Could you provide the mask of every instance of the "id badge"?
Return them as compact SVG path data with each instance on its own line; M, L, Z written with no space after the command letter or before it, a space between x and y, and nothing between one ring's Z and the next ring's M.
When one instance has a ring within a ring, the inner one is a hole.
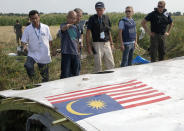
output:
M100 33L100 38L103 39L105 38L105 33L103 32Z

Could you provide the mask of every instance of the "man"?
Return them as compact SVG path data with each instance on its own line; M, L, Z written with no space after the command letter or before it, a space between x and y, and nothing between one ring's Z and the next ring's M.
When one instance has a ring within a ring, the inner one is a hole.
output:
M121 65L121 67L129 66L132 65L133 55L134 50L135 46L137 43L136 27L136 23L135 22L132 18L134 12L133 11L133 7L129 6L128 7L127 6L125 10L126 16L127 17L124 17L121 21L120 19L119 26L119 35L121 46L121 50L123 51L123 55Z
M150 43L151 41L150 50L151 62L155 62L156 61L157 53L158 51L158 55L159 61L164 60L165 52L165 37L169 36L171 29L173 25L173 23L171 17L165 8L166 3L163 1L159 1L158 3L158 7L152 12L148 14L142 22L142 25L145 30L150 36ZM150 20L151 26L151 31L149 31L147 25L146 25ZM169 25L168 30L167 27L168 25ZM167 31L166 30L167 28Z
M34 71L34 64L37 63L42 77L42 82L47 82L49 79L48 65L51 61L50 50L50 46L52 43L52 39L49 28L47 25L40 23L40 17L38 11L34 10L33 10L29 12L29 16L31 23L30 25L25 28L23 35L21 40L24 46L24 48L25 50L28 45L28 55L27 60L24 66L26 68L28 76L31 78L29 79L33 79L35 74Z
M83 41L83 24L81 23L81 19L83 15L83 11L79 8L75 8L74 10L76 13L77 14L76 25L80 34L79 43L78 48L79 52L79 56L81 60L82 53ZM81 69L81 62L80 60L79 72Z
M88 49L88 53L91 54L93 50L94 58L94 72L101 72L102 70L102 58L104 58L107 69L111 69L115 66L111 48L113 48L113 43L111 34L110 29L111 31L111 24L108 16L104 15L105 7L103 2L97 2L95 6L95 7L97 14L94 15L89 18L87 27L86 38L86 42ZM93 41L92 45L90 45L90 33L92 33L92 37Z
M67 22L60 25L61 32L61 53L62 57L61 66L61 75L60 77L61 79L70 77L79 75L80 64L80 60L79 56L78 47L80 35L79 31L76 25L77 15L75 11L69 11L67 15Z
M22 26L19 22L19 20L16 20L16 24L14 26L14 31L16 35L16 41L18 44L19 47L19 41L21 40L22 34Z
M81 49L83 46L83 25L79 22L81 22L81 19L83 15L83 11L79 8L75 8L74 10L77 14L76 25L81 35L80 34L79 45L80 55L81 53Z

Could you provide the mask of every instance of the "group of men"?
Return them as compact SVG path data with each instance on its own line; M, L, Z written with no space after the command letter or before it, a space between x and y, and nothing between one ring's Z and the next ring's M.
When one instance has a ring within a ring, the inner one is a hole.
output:
M37 63L44 82L49 81L48 65L51 61L50 51L50 47L52 44L52 39L49 28L47 25L40 23L40 17L38 11L33 10L29 12L29 16L31 24L25 28L21 41L24 43L24 49L28 48L28 56L25 65L27 72L28 76L32 79L34 76L34 64ZM114 45L111 34L111 24L110 20L108 16L104 14L105 10L105 6L103 2L97 2L95 5L96 13L89 18L87 26L86 37L86 41L87 49L88 53L94 55L94 72L102 72L102 59L104 59L105 65L107 69L112 69L115 65L112 51L114 47ZM61 79L69 77L76 76L80 74L81 65L80 60L80 51L83 46L83 27L81 27L79 23L83 13L81 9L77 8L74 10L68 12L66 22L60 25L61 49L61 54L62 58L61 63ZM158 53L159 60L164 60L165 50L165 37L169 35L171 28L173 24L171 17L165 8L166 3L163 1L159 1L157 7L153 12L149 13L141 23L146 32L150 35L150 51L151 61L155 62ZM128 6L125 9L126 16L121 19L118 26L119 30L119 37L121 45L121 49L123 52L122 58L121 67L132 65L133 53L137 42L136 23L132 17L134 13L133 8L134 7ZM151 30L149 30L147 26L147 22L151 22ZM91 40L90 35L92 35L92 43ZM167 24L169 26L167 29Z

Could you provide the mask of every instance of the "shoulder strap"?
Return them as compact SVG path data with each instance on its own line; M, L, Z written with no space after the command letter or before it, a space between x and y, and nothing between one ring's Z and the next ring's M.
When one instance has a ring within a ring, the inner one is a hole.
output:
M101 16L104 17L105 20L108 20L110 18L106 15Z
M119 20L118 24L119 26L120 21L125 21L125 19L123 18Z

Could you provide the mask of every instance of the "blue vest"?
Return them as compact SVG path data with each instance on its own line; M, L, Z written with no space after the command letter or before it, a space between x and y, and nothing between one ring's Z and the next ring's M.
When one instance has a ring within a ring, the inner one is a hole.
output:
M123 18L122 21L124 21L124 27L125 27L123 31L122 30L122 34L123 42L131 42L136 40L136 24L134 20L133 19L129 20Z

